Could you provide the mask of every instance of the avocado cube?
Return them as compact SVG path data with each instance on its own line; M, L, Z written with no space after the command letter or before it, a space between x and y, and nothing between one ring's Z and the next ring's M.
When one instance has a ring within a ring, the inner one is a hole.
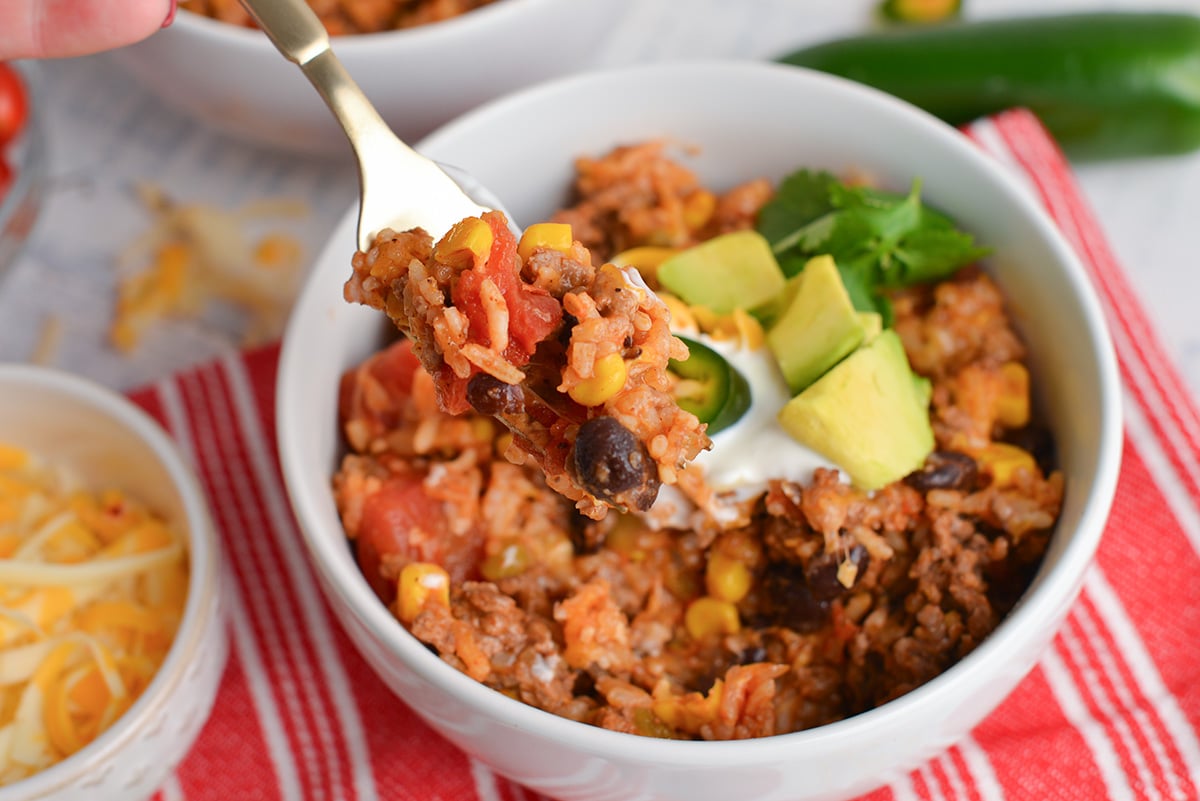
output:
M765 338L793 395L801 392L864 342L867 332L863 318L854 307L831 255L822 255L810 259L800 273L792 279L784 293L789 299Z
M879 312L863 311L858 311L858 317L864 328L864 342L868 342L875 338L883 329L883 323L882 316Z
M660 285L690 305L706 307L718 314L727 314L738 308L749 310L771 299L784 288L785 278L766 239L754 230L744 230L718 236L673 255L660 264L657 271L657 279Z
M787 403L778 414L779 423L796 440L837 464L857 487L870 491L887 485L920 468L935 445L928 414L927 383L921 383L911 371L901 340L894 330L887 329L840 362L825 375Z

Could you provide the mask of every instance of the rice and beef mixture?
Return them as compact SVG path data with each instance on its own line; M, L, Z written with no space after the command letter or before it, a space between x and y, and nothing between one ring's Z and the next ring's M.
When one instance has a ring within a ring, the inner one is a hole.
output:
M497 0L306 0L331 35L361 34L408 28L447 20L489 4ZM225 22L247 27L256 27L254 20L238 0L181 0L180 4L184 9Z
M698 418L676 404L667 374L668 359L687 359L686 346L670 333L668 309L635 272L606 263L594 267L591 254L562 223L531 226L518 241L500 211L462 220L436 244L424 230L380 232L369 251L355 254L345 299L384 310L413 344L413 351L434 379L439 409L453 415L473 410L503 422L514 435L509 459L535 463L552 489L573 501L582 514L599 520L610 507L644 511L652 505L662 484L675 484L678 472L710 443Z
M452 666L513 698L574 720L641 735L694 739L752 738L806 729L869 710L932 679L977 646L1012 607L1035 572L1060 509L1064 478L1054 469L1049 437L1027 422L1027 410L1013 410L1011 386L1026 380L1024 347L1011 326L1000 292L984 271L968 268L942 283L905 290L894 297L895 324L914 370L932 380L930 415L937 444L922 470L870 494L854 488L832 470L818 469L808 484L774 481L755 503L749 524L688 530L654 528L639 515L619 513L592 520L556 491L536 462L510 462L512 434L462 401L448 404L420 356L421 339L401 339L345 375L341 389L341 417L350 451L333 481L337 503L366 579L405 625ZM769 186L755 181L719 197L698 186L693 177L649 144L580 163L580 201L562 214L599 264L619 249L650 242L686 242L753 222L754 211L770 194ZM429 264L429 241L400 235L388 245L411 255L409 270ZM550 286L551 270L542 270L539 286Z

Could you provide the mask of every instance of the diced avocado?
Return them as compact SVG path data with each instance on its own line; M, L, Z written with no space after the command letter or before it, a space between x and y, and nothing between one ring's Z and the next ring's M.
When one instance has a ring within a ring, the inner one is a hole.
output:
M926 377L918 375L914 373L913 376L914 387L917 399L922 408L927 411L932 397L932 383L930 379Z
M881 314L877 312L863 311L858 312L859 319L863 326L864 332L864 342L868 342L874 339L883 329L883 318Z
M764 303L779 293L784 287L785 279L766 239L752 229L717 236L668 258L658 266L657 279L661 286L691 305L704 306L719 314L728 314L738 307L747 310Z
M927 410L927 403L910 368L900 338L889 328L847 357L781 409L778 418L784 429L799 442L828 458L845 471L854 485L867 490L877 489L901 478L920 467L935 445Z
M810 259L800 274L793 279L797 283L787 289L791 299L767 334L767 341L793 394L799 393L863 343L866 334L863 322L851 301L832 257L824 255Z

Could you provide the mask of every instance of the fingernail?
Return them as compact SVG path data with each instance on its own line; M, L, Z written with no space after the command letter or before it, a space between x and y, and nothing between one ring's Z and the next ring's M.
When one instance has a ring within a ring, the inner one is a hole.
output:
M178 0L170 0L170 4L168 13L161 26L163 28L168 27L174 20L176 13Z

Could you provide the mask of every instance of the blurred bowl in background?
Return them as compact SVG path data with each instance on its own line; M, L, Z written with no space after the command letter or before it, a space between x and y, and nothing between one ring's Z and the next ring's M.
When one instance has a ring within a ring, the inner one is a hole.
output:
M441 22L395 31L333 37L333 50L398 136L412 142L452 117L498 95L538 81L589 67L597 41L616 23L631 0L502 0ZM296 66L284 58L261 31L222 22L181 9L172 25L144 41L113 53L113 57L147 88L172 105L229 134L270 146L303 153L350 156L349 146L320 97Z
M152 511L186 539L189 580L182 616L168 652L147 686L134 703L92 741L64 759L0 789L0 801L96 801L100 799L141 800L158 790L189 750L210 715L227 658L228 645L221 593L218 544L201 488L173 442L153 419L123 396L97 384L53 368L0 363L0 441L37 455L55 468L68 469L88 491L115 489Z
M0 142L0 207L0 282L2 282L22 250L32 231L40 210L46 177L49 157L38 95L38 78L36 64L22 61L8 63L15 69L24 93L25 120L15 139L8 143Z

